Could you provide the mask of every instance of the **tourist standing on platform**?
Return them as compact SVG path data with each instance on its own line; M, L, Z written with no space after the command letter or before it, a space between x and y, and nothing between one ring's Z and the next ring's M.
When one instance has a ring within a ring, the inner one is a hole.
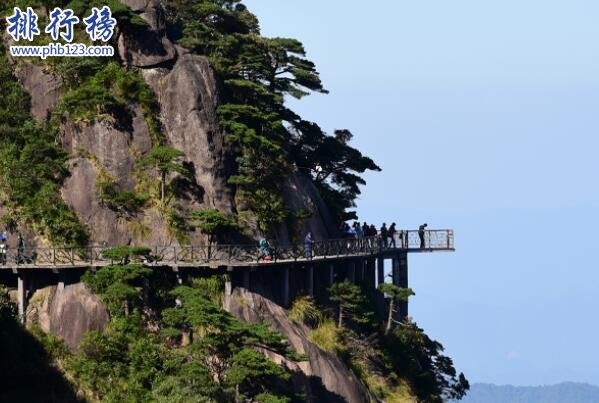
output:
M376 237L378 234L378 232L374 224L371 224L369 230L369 236L374 237Z
M271 255L270 246L268 242L265 238L262 238L259 243L259 246L262 260L265 261L270 261L272 260Z
M428 225L426 224L428 223L424 223L424 224L420 226L418 232L420 240L420 248L423 249L425 248L425 230Z
M399 230L399 233L400 247L406 249L408 248L407 241L407 231L403 230Z
M312 259L313 255L312 249L313 249L314 240L313 240L311 232L308 232L304 239L305 251L305 257L308 259Z
M6 238L0 238L0 264L5 265L7 264L7 254L8 246L6 243Z
M356 236L358 239L363 238L364 234L363 235L362 229L359 223L359 222L355 221L353 225L353 228L356 234Z
M378 233L376 227L375 228L374 224L371 224L369 228L370 244L370 246L371 248L376 246L376 239L378 235Z
M389 228L388 231L388 237L390 238L389 247L397 248L396 247L396 245L395 236L397 232L396 227L396 223L393 222Z
M362 229L359 222L355 221L353 225L353 228L356 234L357 242L357 244L359 248L362 248L363 244L363 239L364 235L362 231Z
M355 233L352 229L346 222L343 222L340 226L340 230L342 239L351 238L355 237Z
M18 263L25 263L24 253L25 249L25 243L24 239L20 233L18 234L17 251L17 259Z
M386 223L383 223L381 228L380 231L380 235L381 247L386 248L388 247L388 230L386 226Z

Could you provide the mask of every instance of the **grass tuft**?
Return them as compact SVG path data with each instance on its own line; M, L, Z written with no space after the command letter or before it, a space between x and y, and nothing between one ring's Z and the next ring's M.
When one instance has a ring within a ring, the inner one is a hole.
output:
M311 333L309 337L310 341L317 345L320 349L330 352L336 352L341 350L342 346L340 340L340 333L341 331L332 320L327 319L321 322L319 326L313 331Z
M301 296L293 301L289 314L289 318L294 321L299 323L303 323L316 329L323 319L323 315L316 305L312 297L306 296Z

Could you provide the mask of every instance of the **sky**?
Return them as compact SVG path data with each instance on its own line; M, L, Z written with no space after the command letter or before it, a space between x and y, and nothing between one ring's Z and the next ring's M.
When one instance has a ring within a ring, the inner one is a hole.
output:
M409 256L410 285L416 293L410 304L410 314L430 336L441 342L457 367L472 382L523 385L538 385L569 381L599 383L599 329L597 297L599 293L599 157L599 3L595 0L508 0L496 1L462 0L380 1L375 3L332 0L245 0L245 4L260 18L263 35L299 38L315 62L330 95L313 95L290 105L305 118L319 123L327 132L348 127L355 135L353 145L376 160L384 171L369 175L358 205L359 219L377 223L396 221L399 227L413 229L425 221L433 229L454 228L457 252Z

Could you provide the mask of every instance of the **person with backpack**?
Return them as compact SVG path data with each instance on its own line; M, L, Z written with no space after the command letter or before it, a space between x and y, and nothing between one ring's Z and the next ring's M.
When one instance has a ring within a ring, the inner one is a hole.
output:
M261 255L262 260L267 262L272 260L271 254L271 250L270 246L268 242L265 238L262 238L259 242L259 247Z

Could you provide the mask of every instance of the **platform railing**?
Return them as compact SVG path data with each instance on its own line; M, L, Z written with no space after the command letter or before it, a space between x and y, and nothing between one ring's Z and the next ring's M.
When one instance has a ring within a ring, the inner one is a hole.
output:
M422 234L417 231L399 231L393 236L394 243L389 236L385 241L380 236L371 237L335 239L295 244L270 244L266 250L255 244L235 245L223 245L219 244L209 245L157 246L150 248L150 252L142 256L131 257L130 262L148 265L244 265L259 263L294 261L303 261L317 259L332 259L353 256L370 256L393 251L429 251L454 249L454 235L452 230L427 230ZM87 266L100 266L118 263L106 256L104 252L111 248L106 246L89 246L87 247L59 247L7 248L4 254L0 248L0 266L25 266L29 267L66 266L82 267Z

